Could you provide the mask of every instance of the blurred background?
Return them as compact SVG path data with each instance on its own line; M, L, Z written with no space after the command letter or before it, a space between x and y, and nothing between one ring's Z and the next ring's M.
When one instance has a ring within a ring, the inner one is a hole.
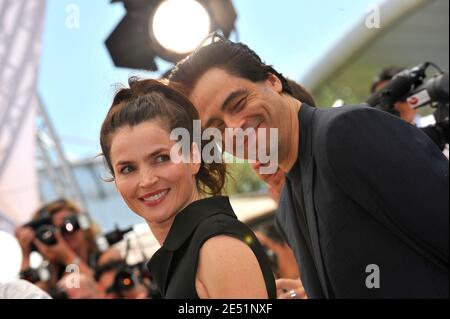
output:
M102 233L134 226L147 231L141 220L127 208L111 183L104 181L109 177L99 153L99 129L117 88L132 76L159 78L164 76L176 62L195 48L211 31L218 31L232 40L246 43L279 72L304 86L313 93L318 106L328 107L334 104L359 104L368 99L373 78L386 66L411 67L427 61L433 62L443 69L449 70L449 0L322 0L318 1L300 0L166 0L0 0L0 230L10 232L30 219L33 213L42 205L60 198L70 198L100 226ZM277 204L268 195L268 187L256 177L247 163L232 164L233 179L228 180L227 191L240 218L253 224L273 214ZM420 112L425 115L433 113L431 109L423 108Z

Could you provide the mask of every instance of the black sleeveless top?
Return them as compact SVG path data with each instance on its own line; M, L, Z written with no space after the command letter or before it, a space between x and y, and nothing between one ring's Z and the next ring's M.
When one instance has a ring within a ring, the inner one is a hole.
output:
M195 283L200 248L209 238L220 235L227 235L241 240L251 248L257 259L261 269L269 298L276 299L276 289L274 277L267 258L260 244L248 226L238 220L229 202L228 197L215 196L193 202L178 213L163 245L152 257L147 265L164 299L198 299Z

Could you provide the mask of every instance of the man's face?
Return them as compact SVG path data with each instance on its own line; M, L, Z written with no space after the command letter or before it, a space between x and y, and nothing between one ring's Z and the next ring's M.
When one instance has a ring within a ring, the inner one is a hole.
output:
M226 132L225 128L242 129L254 128L256 132L261 128L266 128L265 143L258 143L258 134L244 138L242 146L234 141L232 150L226 149L227 151L236 155L236 147L242 147L246 149L255 146L256 148L271 145L269 139L269 128L280 129L285 122L283 109L285 109L282 94L282 85L279 79L273 75L269 75L265 81L255 82L230 74L221 69L215 68L209 70L199 79L189 97L198 110L203 128L214 127L220 129L224 141ZM281 132L278 132L278 143L282 139ZM249 159L248 153L245 152L244 158Z

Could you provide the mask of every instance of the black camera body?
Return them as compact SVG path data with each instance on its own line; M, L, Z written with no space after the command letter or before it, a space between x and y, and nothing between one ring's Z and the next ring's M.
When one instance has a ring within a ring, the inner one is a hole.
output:
M43 282L48 281L50 278L50 272L48 268L46 267L36 268L32 268L30 267L20 272L19 277L20 275L20 278L28 281L32 283Z
M436 122L437 123L420 129L433 140L438 147L442 150L449 141L448 131L449 132L449 71L442 71L425 82L427 68L433 65L436 69L440 69L431 62L425 62L425 63L403 71L395 75L386 86L371 96L366 102L371 107L397 115L398 114L393 105L400 101L406 101L411 107L416 109L428 105L436 109L434 116Z
M131 227L126 228L122 230L120 230L117 226L114 230L102 235L97 236L96 238L96 242L99 249L102 252L106 251L108 248L124 239L125 234L132 231L134 229Z
M47 212L43 212L40 218L32 220L24 225L24 227L28 227L32 228L36 235L39 240L45 244L50 246L56 244L56 238L54 234L54 228L52 219L51 214ZM37 251L36 247L32 244L31 251Z
M44 212L40 218L31 221L25 224L24 227L31 227L35 233L37 238L46 245L51 246L56 244L57 240L55 234L57 227L53 223L52 216L48 213ZM64 219L63 223L60 227L61 233L66 234L70 234L75 232L81 229L85 229L89 228L91 224L89 217L85 214L74 214ZM36 250L36 248L32 246L32 250Z

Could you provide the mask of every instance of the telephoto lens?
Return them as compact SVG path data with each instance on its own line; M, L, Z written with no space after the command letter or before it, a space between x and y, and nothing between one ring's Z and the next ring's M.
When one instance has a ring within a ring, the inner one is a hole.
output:
M121 293L125 291L127 291L135 287L137 280L132 268L125 264L122 264L119 268L115 276L114 282L113 283L106 291L109 293L115 292L120 294Z
M85 214L77 215L79 214L74 214L64 219L63 223L61 226L61 232L64 233L69 234L81 229L82 230L88 229L91 225L91 223L89 217Z

